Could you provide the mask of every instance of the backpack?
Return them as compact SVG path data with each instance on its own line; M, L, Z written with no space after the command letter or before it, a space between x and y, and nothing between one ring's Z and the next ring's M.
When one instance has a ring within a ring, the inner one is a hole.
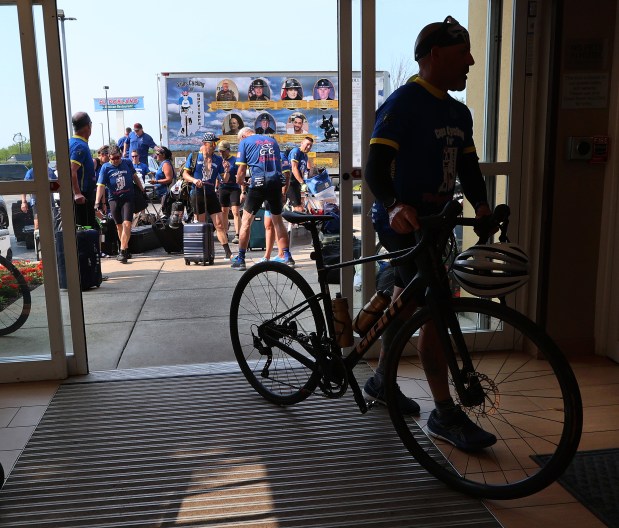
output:
M328 203L324 203L323 210L324 210L323 215L331 215L333 219L322 223L321 230L324 234L340 234L340 215L339 206L334 203L326 202Z

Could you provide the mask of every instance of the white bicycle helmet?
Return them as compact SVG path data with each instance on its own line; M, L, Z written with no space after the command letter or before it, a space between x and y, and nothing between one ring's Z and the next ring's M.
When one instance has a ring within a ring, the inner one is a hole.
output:
M515 290L525 284L529 278L528 257L520 247L512 243L497 243L493 244L474 245L457 256L452 266L453 273L457 281L464 290L478 297L498 297L503 296Z

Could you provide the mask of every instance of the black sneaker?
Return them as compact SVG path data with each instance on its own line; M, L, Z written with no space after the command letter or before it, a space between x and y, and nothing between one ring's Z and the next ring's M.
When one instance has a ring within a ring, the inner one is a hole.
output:
M439 417L438 413L435 408L431 413L427 423L428 432L433 436L444 440L464 451L475 451L489 447L495 444L497 440L494 435L485 431L473 422L459 406L453 412L445 413Z
M375 376L368 378L363 389L363 394L366 401L376 401L376 402L386 406L386 402L384 399L384 391L383 387L376 383ZM418 416L420 412L420 406L413 399L408 397L403 394L398 385L397 389L398 393L397 398L399 407L403 415L411 415Z
M128 261L126 254L122 251L118 254L117 259L118 261L122 263L127 263L127 259Z

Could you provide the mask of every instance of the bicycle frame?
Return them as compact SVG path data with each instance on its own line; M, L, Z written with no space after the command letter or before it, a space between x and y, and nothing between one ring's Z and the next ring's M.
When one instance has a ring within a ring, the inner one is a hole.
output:
M458 324L449 308L451 293L447 281L447 275L439 255L434 248L446 244L448 236L456 225L474 225L474 219L457 218L458 211L452 209L449 214L441 215L441 223L428 230L428 234L414 247L380 255L376 255L325 266L316 222L308 222L305 226L311 233L314 250L313 258L316 262L318 277L321 291L313 297L322 303L331 345L331 353L341 357L342 353L334 338L335 334L334 321L329 284L326 279L328 272L359 264L364 264L386 259L394 261L405 259L406 261L415 260L419 270L417 275L404 289L400 295L370 329L343 359L351 388L362 413L367 412L368 407L353 374L352 370L396 318L407 311L414 311L420 304L414 300L418 294L425 291L424 297L427 305L433 314L455 385L462 398L467 399L467 392L463 381L468 373L474 372L473 366L468 355L464 361L464 370L460 372L449 336L449 330L456 341L459 350L466 350L466 345ZM289 309L291 313L300 306Z

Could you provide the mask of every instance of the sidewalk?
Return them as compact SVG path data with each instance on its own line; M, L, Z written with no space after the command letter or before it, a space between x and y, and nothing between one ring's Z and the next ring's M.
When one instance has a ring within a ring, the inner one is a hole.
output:
M242 273L231 269L220 244L215 242L216 257L213 266L186 265L182 254L168 254L161 248L135 255L127 264L122 264L113 257L102 259L102 272L110 278L99 287L82 293L90 371L218 362L235 360L230 342L228 317L233 290ZM39 287L32 292L32 311L24 326L12 335L3 338L1 355L5 357L43 355L50 357L44 287ZM309 234L302 229L303 234L293 246L293 253L298 269L313 287L317 285L314 262L309 259L311 250ZM61 298L67 350L72 350L69 322L67 292L61 292ZM263 257L263 250L247 252L248 267ZM231 248L234 252L238 246L231 244Z

